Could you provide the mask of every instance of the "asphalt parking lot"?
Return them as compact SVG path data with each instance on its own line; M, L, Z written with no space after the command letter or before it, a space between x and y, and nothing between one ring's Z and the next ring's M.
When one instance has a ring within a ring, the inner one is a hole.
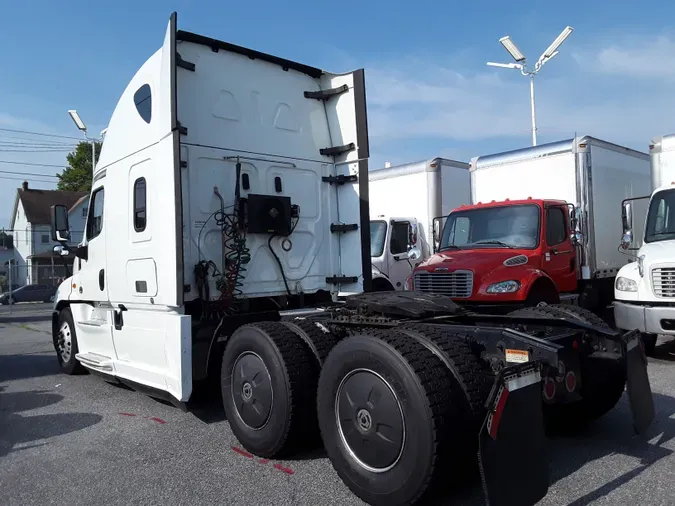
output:
M110 384L93 375L71 377L60 374L50 342L48 321L8 323L0 318L0 505L62 504L77 505L99 501L109 504L319 505L362 505L344 486L321 451L290 461L262 461L243 452L230 432L221 409L204 402L188 413L138 393ZM633 437L626 395L618 406L582 434L548 441L552 482L549 493L541 505L673 504L672 479L675 472L675 342L665 342L657 348L658 357L650 360L649 370L658 414L647 436ZM482 505L480 486L476 483L448 497L442 504Z

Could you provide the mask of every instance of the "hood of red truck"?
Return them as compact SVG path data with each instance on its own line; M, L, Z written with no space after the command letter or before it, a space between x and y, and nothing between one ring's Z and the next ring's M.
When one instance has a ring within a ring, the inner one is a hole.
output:
M528 250L526 254L521 250L517 250L506 248L482 248L478 249L452 250L438 252L425 261L419 264L415 270L423 270L431 272L438 270L446 270L450 271L459 270L470 270L477 274L482 275L487 274L497 268L504 267L504 261L510 258L523 255L529 257L533 252Z

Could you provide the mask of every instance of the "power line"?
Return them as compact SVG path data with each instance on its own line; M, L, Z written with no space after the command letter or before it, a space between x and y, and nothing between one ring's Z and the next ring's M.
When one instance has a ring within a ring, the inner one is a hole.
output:
M39 148L71 148L75 149L77 144L56 143L40 141L28 142L23 142L12 140L3 140L0 136L0 145L4 147L16 147Z
M52 148L42 148L38 149L34 148L28 149L4 149L4 146L0 146L0 152L28 153L47 153L64 152L68 152L73 151L69 148L60 148L56 149Z
M20 133L32 135L49 137L58 138L72 139L84 142L83 138L77 137L58 135L35 132L20 130L4 128L0 128L0 131L4 131L16 133Z
M54 178L58 178L59 177L55 175L45 174L36 173L24 172L26 173L15 171L8 171L0 170L0 173L5 174L20 176L26 175L27 176L48 177Z
M0 163L12 164L17 165L35 166L44 167L52 167L59 168L63 169L68 167L66 165L48 164L35 163L23 162L14 161L0 160Z
M55 184L59 182L57 181L48 181L43 179L27 178L23 177L1 176L0 175L0 179L7 179L15 181L25 181L27 180L34 183L40 183Z
M53 140L47 139L36 139L24 136L18 136L8 135L0 132L0 139L3 139L3 142L12 142L21 141L45 143L54 144L78 144L71 141L66 142L66 141ZM13 141L8 141L4 139L13 139Z

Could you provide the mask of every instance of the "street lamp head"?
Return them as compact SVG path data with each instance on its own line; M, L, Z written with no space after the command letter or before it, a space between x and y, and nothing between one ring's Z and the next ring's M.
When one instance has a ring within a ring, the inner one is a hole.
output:
M526 58L522 52L521 52L510 38L510 36L506 36L499 39L499 41L514 59L517 63L523 62Z
M559 35L541 56L538 61L548 60L554 56L558 49L567 38L572 34L573 28L567 25Z
M522 64L514 63L503 63L487 62L488 66L504 68L515 69L522 69L523 65Z
M68 113L73 121L76 125L78 129L86 133L87 128L86 127L86 126L79 116L79 115L76 110L68 110Z

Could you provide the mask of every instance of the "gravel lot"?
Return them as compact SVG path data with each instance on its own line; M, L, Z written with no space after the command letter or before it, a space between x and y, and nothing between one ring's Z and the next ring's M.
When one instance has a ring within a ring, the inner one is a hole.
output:
M109 384L94 375L74 377L60 375L50 342L48 322L9 323L0 319L0 505L91 504L94 500L109 504L135 504L320 505L362 505L341 482L321 451L292 461L266 462L240 452L220 408L209 408L208 402L187 413L135 392ZM552 486L542 505L632 504L673 505L672 478L675 473L675 342L665 342L658 349L658 358L650 359L650 373L658 417L646 437L633 437L625 394L619 405L582 435L550 441ZM483 504L478 484L447 498L442 504Z

